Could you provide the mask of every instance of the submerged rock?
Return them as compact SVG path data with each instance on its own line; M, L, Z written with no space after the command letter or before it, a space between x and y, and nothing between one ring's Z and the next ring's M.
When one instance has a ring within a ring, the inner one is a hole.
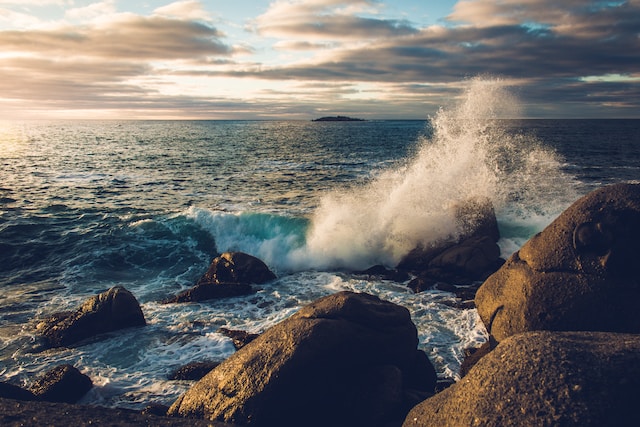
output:
M341 292L318 300L263 333L219 365L176 401L169 410L170 415L201 418L244 424L290 426L298 425L333 426L383 425L390 420L402 420L411 406L433 393L436 380L435 370L424 353L417 349L417 332L407 309L367 294Z
M211 299L247 295L256 292L250 284L261 284L276 279L275 275L260 259L242 252L225 252L213 260L206 273L202 276L194 287L184 291L175 296L165 300L164 303L189 302L205 301Z
M138 301L129 291L119 285L89 299L78 309L74 312L64 312L55 314L36 325L36 330L45 340L47 347L54 347L69 346L85 339L109 332L130 327L147 325Z
M640 264L636 261L640 250L640 184L616 184L593 191L577 201L540 233L529 240L518 252L514 253L501 269L487 279L477 292L475 299L479 314L494 340L501 341L511 335L532 330L584 330L640 333L640 317L637 313L637 302L640 297Z
M406 418L403 427L432 426L559 426L563 425L586 426L640 426L640 414L637 410L637 391L640 387L640 335L593 332L558 332L538 331L515 335L502 341L496 349L481 359L461 381L414 407Z
M52 402L75 403L87 393L93 386L91 379L87 376L83 374L76 368L71 365L65 364L56 367L46 372L42 377L38 378L30 388L31 392L40 400L45 401Z

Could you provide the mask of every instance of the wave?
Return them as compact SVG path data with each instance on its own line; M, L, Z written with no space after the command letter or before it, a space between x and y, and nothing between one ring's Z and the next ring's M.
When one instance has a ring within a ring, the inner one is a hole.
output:
M420 141L418 153L401 167L384 171L366 185L333 192L324 197L312 218L305 248L296 254L317 267L339 267L362 268L375 264L393 266L414 247L458 234L453 207L463 201L476 198L488 198L493 202L498 218L512 222L528 222L533 216L544 217L546 224L577 197L573 178L562 171L563 162L556 153L531 136L509 133L496 119L519 114L520 103L501 79L470 79L461 100L450 108L440 110L431 120L433 135Z
M360 269L379 264L394 266L413 248L459 234L454 217L454 207L464 200L486 197L492 201L504 236L501 246L505 256L517 249L527 239L546 225L578 196L574 178L563 171L564 162L557 153L534 137L509 131L498 119L519 114L521 104L502 80L474 78L468 81L468 87L457 104L440 110L429 120L433 129L432 136L421 139L416 154L399 165L380 171L367 183L332 191L322 197L317 208L308 220L262 213L246 213L235 214L191 208L189 215L214 236L219 250L243 250L261 258L276 269L290 270L347 268Z

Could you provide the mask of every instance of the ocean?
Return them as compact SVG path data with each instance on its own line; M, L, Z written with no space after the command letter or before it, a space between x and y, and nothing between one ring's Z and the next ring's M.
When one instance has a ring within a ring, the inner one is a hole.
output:
M302 121L29 121L0 122L0 380L28 387L37 375L58 364L70 362L92 378L95 386L80 402L139 409L152 402L169 405L192 384L166 379L170 371L191 361L221 361L235 351L230 339L217 332L222 327L260 333L315 299L342 290L368 292L409 308L419 332L420 343L442 378L457 379L464 348L479 346L488 338L475 310L451 307L456 295L437 290L414 294L404 283L365 279L351 272L379 264L392 267L416 245L455 234L450 207L473 196L491 198L499 221L501 254L506 258L580 196L607 183L640 181L640 120L496 120L501 108L514 102L508 94L481 90L421 121L306 122ZM126 287L140 301L148 326L116 332L74 348L37 352L33 328L38 320L52 313L77 308L84 300L117 284ZM275 281L259 286L255 295L185 304L162 304L158 302L194 285L216 254L230 250L247 252L260 258L278 275Z

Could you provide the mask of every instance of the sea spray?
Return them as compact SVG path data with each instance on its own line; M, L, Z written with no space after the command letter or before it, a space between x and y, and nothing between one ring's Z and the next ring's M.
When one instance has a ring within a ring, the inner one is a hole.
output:
M372 170L370 181L331 189L318 199L317 206L309 218L252 211L229 212L190 207L186 215L214 236L218 251L237 250L247 252L262 259L273 269L280 272L303 271L309 269L363 269L379 263L392 268L412 249L420 245L427 246L441 239L454 238L461 231L456 228L455 208L467 200L488 199L493 203L503 239L499 242L505 258L520 247L530 236L539 231L579 196L573 178L563 171L563 159L533 135L519 132L501 118L520 116L521 104L502 80L476 78L468 81L466 89L456 104L439 110L429 121L431 132L417 140L414 155L389 167Z
M369 183L344 190L336 190L324 196L312 217L306 245L290 254L290 263L301 268L365 268L375 264L394 266L413 248L457 235L454 207L469 199L487 198L492 201L498 215L511 215L513 221L529 215L532 210L545 218L556 215L576 196L571 179L561 171L562 163L554 152L530 136L509 134L500 124L499 118L519 116L520 104L502 80L476 78L470 80L460 102L452 107L440 110L431 120L433 136L419 141L420 147L415 157L399 167L383 171ZM509 251L513 245L502 245Z

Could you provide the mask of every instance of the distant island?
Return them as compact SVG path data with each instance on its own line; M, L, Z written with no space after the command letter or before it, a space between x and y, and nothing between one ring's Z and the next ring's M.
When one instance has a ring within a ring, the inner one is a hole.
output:
M316 119L311 120L315 122L317 121L321 122L328 121L365 121L364 119L348 117L346 116L325 116L327 117L323 117Z

